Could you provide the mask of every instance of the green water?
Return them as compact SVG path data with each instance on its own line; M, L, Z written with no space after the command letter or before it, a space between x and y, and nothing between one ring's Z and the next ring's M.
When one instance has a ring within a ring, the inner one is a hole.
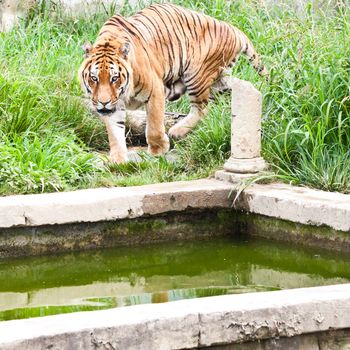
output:
M183 299L226 294L273 290L344 283L348 283L350 279L350 258L336 253L322 252L292 247L288 245L255 239L249 241L225 238L212 241L204 241L162 244L130 248L122 248L18 259L0 260L0 320L5 320L79 311L103 309L145 303L156 303Z

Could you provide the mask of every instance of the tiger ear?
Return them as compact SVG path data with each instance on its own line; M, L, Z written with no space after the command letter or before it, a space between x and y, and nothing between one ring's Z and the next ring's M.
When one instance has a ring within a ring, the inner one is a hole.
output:
M121 46L120 51L121 53L124 58L125 59L126 59L129 53L130 49L130 43L128 42L126 42Z
M85 43L82 47L82 48L84 52L84 56L85 58L89 57L89 54L92 49L92 45L89 43Z

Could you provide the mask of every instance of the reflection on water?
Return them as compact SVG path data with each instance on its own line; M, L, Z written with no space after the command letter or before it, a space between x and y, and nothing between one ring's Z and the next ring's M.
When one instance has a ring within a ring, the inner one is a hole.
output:
M297 248L261 240L247 241L239 241L232 239L218 239L214 241L200 242L171 243L133 248L120 248L42 257L29 258L0 261L0 320L12 319L79 311L104 309L146 303L157 303L190 298L228 294L343 283L350 281L350 258L339 255Z

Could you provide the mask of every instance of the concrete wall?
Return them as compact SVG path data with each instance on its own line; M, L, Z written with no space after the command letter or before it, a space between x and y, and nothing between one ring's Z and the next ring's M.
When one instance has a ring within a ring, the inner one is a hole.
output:
M46 1L48 6L49 6L54 10L58 8L63 11L66 15L75 16L89 16L94 13L102 12L106 12L106 9L114 8L118 9L124 4L124 0L54 0L56 1L48 0L0 0L0 31L7 31L12 29L18 22L20 18L25 18L29 10L34 7L40 5L41 1ZM132 6L136 4L136 0L128 1Z
M75 16L87 16L100 11L105 11L105 7L115 6L116 8L120 7L124 4L125 0L43 0L0 0L0 31L7 31L11 29L18 23L18 19L25 17L29 9L43 1L57 5L67 14ZM306 13L305 9L308 2L307 0L262 0L261 5L268 7L276 5L287 10L292 9L298 14L303 15ZM327 1L315 0L312 2L314 8L320 8L324 11L332 11L335 9L345 5L345 0L333 0ZM128 0L128 3L132 6L138 6L138 0ZM151 1L144 0L145 5L146 4Z

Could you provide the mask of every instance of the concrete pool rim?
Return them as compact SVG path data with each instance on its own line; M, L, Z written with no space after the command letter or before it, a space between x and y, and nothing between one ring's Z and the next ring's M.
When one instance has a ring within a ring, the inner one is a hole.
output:
M60 315L29 319L0 322L0 348L5 350L22 348L31 349L43 348L60 349L78 348L82 345L84 349L105 348L109 345L116 348L135 349L142 338L146 348L173 349L219 346L268 339L290 339L307 344L318 344L332 332L344 331L345 337L350 336L350 284L343 285L248 294L224 296L180 301L157 305L142 305L119 309ZM257 214L264 218L278 219L308 227L322 226L318 229L335 230L347 238L350 230L350 195L325 192L282 184L252 185L243 192L233 209L232 204L235 193L239 190L236 185L212 179L170 183L124 188L106 188L47 194L0 197L0 233L10 229L34 229L46 226L58 227L62 225L98 223L102 221L114 223L129 220L155 218L161 215L199 211L226 210ZM247 215L247 224L254 225L257 219ZM100 319L108 319L105 325Z
M28 195L19 195L0 197L0 228L22 227L89 222L108 221L157 215L169 212L178 212L194 209L202 210L216 208L232 208L234 198L239 188L234 184L213 179L203 179L197 180L128 187L99 188L55 193ZM327 226L335 230L350 232L350 195L332 192L326 192L303 187L292 186L280 183L254 184L245 189L240 195L234 209L302 224L316 226Z
M312 350L319 343L323 333L331 331L335 332L335 339L339 339L339 331L345 331L347 341L350 334L350 284L331 286L307 288L269 292L252 293L177 301L161 304L140 305L100 311L94 311L1 322L0 327L0 348L4 350L24 348L28 350L35 349L139 349L187 349L234 344L271 339L277 342L287 338L293 338L302 344L313 344Z
M204 239L231 234L242 234L349 253L350 249L350 195L320 191L278 183L261 185L257 184L252 185L243 191L233 205L236 194L240 190L238 185L213 179L198 180L119 188L102 188L56 193L0 197L0 258L36 255L109 247L127 246L176 240ZM204 234L194 232L197 226ZM214 223L218 228L213 230Z
M244 190L233 204L239 185L213 179L197 180L130 187L98 188L68 192L0 197L0 258L36 255L109 247L127 246L176 240L205 239L231 234L241 234L282 241L318 248L323 248L346 253L350 253L350 195L320 191L278 183L266 184L254 184ZM198 226L204 234L196 234L190 223ZM215 223L218 229L212 229Z

